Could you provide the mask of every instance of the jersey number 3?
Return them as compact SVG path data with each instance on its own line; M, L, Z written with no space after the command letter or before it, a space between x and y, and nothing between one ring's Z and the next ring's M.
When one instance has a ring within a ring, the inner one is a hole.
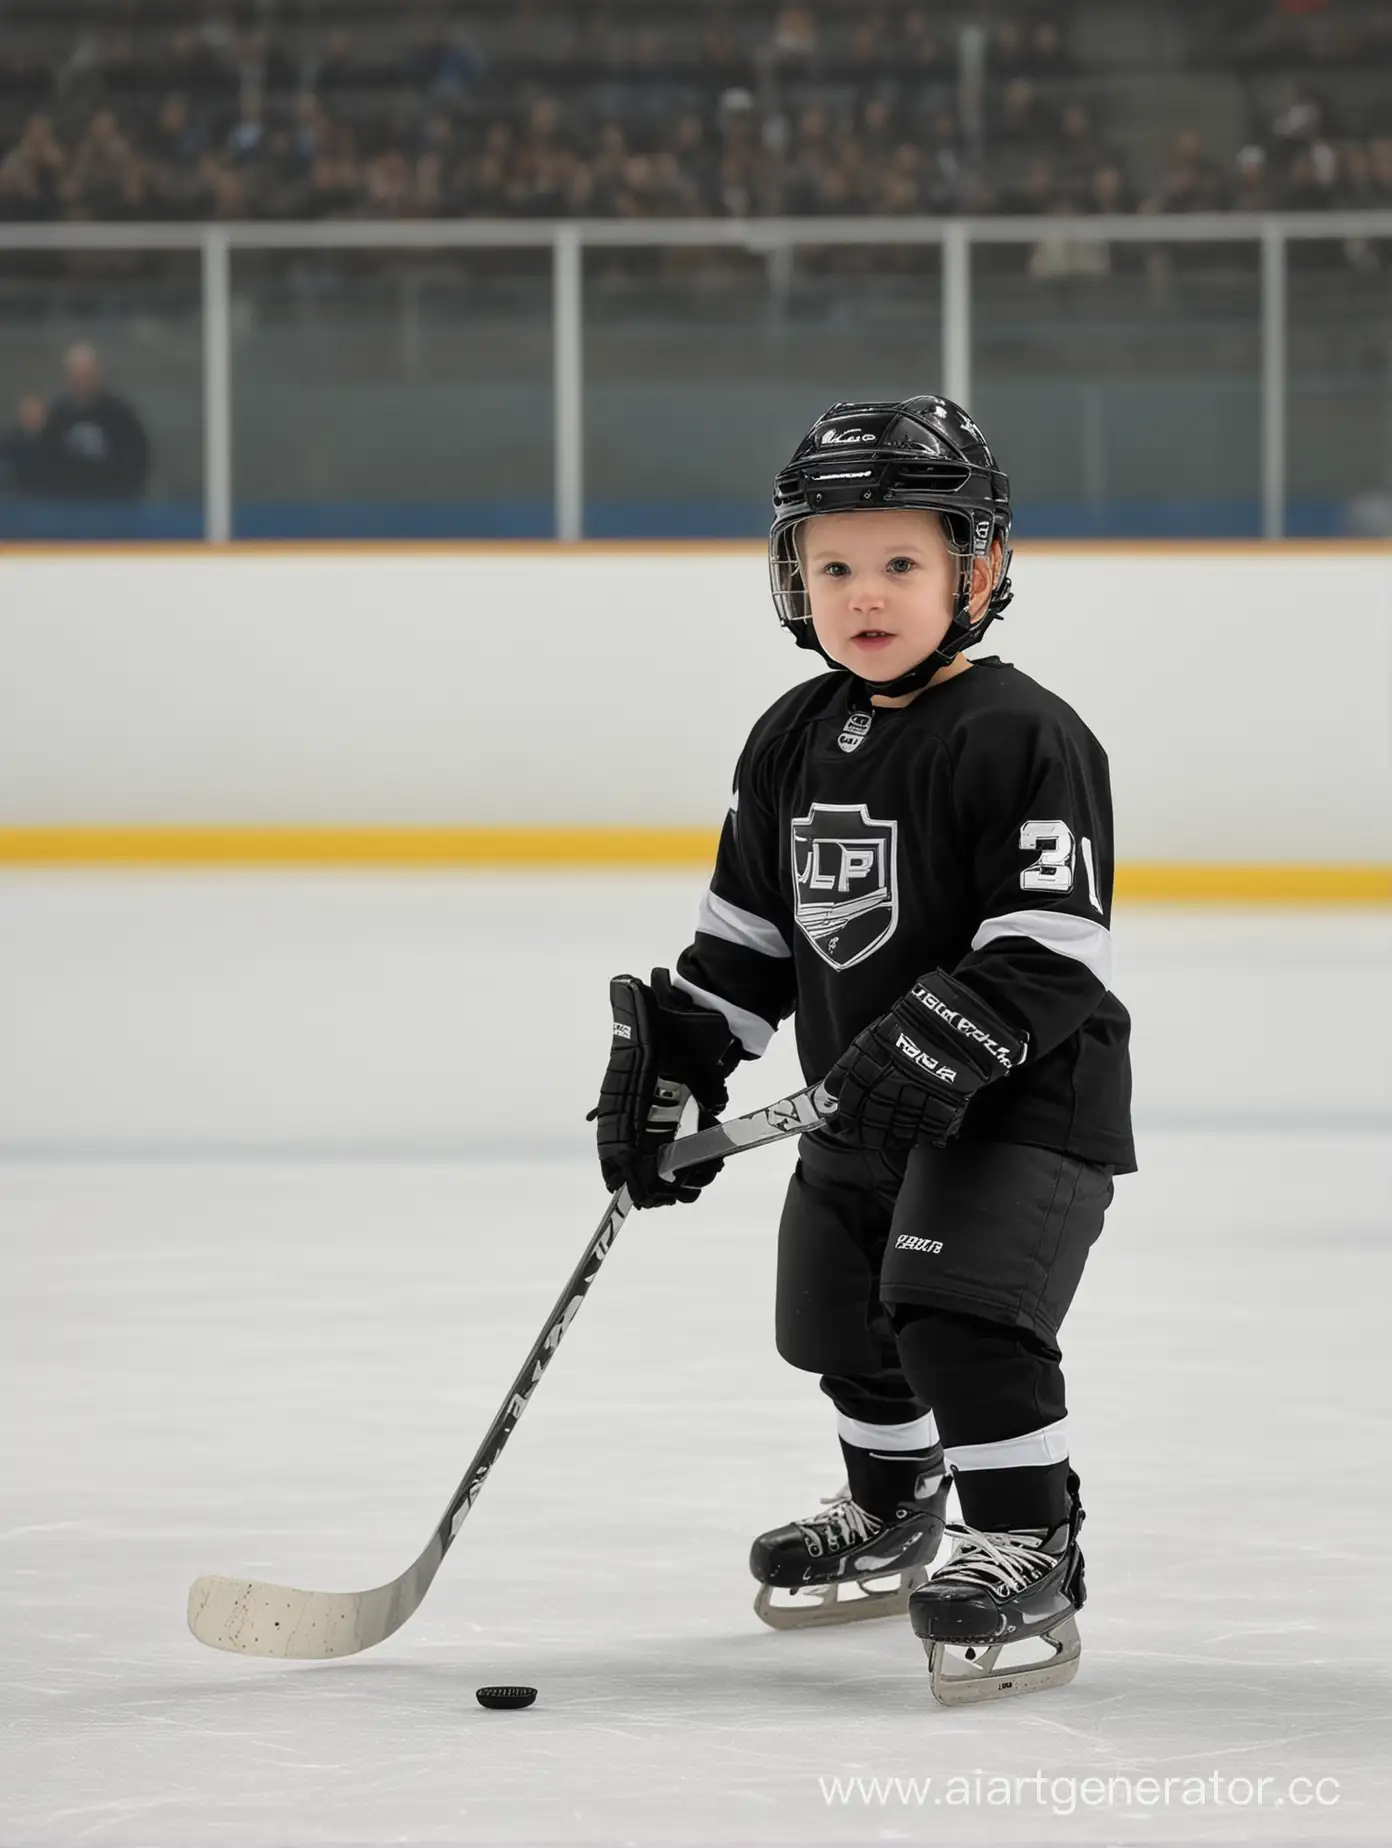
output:
M1020 882L1022 890L1046 892L1058 896L1072 892L1075 875L1075 843L1072 831L1064 821L1055 819L1030 819L1021 826L1019 843L1022 851L1036 853L1037 857L1021 872ZM1092 842L1084 836L1079 843L1087 880L1090 904L1101 915L1102 907L1098 898Z

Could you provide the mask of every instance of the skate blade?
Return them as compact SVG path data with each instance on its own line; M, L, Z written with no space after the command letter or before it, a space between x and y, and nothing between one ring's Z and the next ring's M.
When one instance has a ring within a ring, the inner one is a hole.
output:
M927 1567L915 1566L874 1579L850 1580L797 1588L760 1586L754 1602L754 1613L768 1626L782 1630L817 1627L906 1614L910 1593L927 1579Z
M972 1659L968 1659L960 1646L928 1641L924 1645L929 1658L931 1691L936 1700L947 1706L968 1705L1062 1686L1071 1682L1077 1672L1081 1653L1081 1642L1074 1617L1070 1615L1048 1632L1012 1644L976 1645ZM1020 1653L1031 1646L1043 1645L1048 1652L1042 1659L1020 1659ZM998 1663L1004 1649L1015 1651L1015 1660L1005 1668Z

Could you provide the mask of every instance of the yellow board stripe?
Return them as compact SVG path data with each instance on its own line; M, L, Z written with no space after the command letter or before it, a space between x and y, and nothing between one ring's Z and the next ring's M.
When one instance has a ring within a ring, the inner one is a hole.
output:
M703 828L455 827L69 827L0 827L0 865L12 867L280 868L581 867L701 867L710 865L719 835ZM1117 896L1131 901L1353 904L1392 904L1392 867L1369 864L1330 864L1140 862L1121 864L1116 878Z

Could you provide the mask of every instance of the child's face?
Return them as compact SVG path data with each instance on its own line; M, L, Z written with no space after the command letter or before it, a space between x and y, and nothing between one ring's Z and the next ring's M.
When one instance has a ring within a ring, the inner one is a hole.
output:
M950 623L960 564L948 545L937 516L921 510L899 509L820 515L806 520L798 532L798 546L817 639L831 659L867 680L890 681L917 665L942 642Z

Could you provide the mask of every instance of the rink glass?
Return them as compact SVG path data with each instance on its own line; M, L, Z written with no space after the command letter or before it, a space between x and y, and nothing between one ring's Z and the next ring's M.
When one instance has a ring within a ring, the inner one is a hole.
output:
M63 389L62 360L67 347L82 341L95 347L107 387L130 403L147 429L151 456L149 485L142 500L97 502L39 500L15 494L0 483L0 540L199 539L203 534L202 329L200 262L198 251L37 251L8 249L0 253L0 433L15 430L20 398L33 394L48 402Z
M1010 475L1019 535L1068 537L1255 537L1260 531L1260 249L1254 243L1073 243L1049 238L1034 244L979 244L972 251L973 411Z
M553 532L552 256L548 249L370 250L232 250L232 397L234 534L244 538L548 538Z
M772 479L818 415L836 398L901 398L907 391L932 389L942 376L941 251L936 245L842 246L755 252L737 248L586 249L584 259L585 529L588 537L759 537L767 532Z
M1294 536L1376 537L1392 534L1392 238L1337 241L1291 240L1288 247L1287 531Z

